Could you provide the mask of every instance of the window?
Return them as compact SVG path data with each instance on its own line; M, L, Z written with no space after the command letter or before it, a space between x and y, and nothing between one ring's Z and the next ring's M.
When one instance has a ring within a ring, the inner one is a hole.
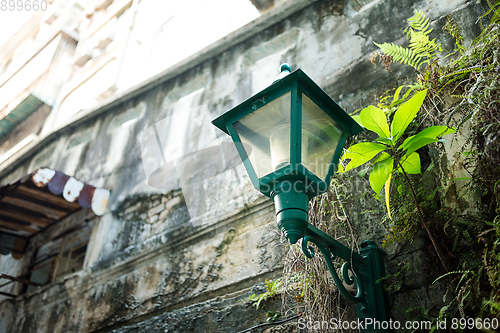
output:
M30 268L30 277L29 281L42 285L52 282L63 276L73 273L82 269L93 223L93 221L89 221L75 230L68 231L49 242L41 246L36 253L36 257L33 262ZM27 290L29 292L36 289L34 286L29 286Z

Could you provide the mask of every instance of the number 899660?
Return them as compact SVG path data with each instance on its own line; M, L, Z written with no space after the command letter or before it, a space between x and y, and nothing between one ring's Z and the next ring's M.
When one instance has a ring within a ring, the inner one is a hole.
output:
M36 11L40 10L45 11L48 6L46 0L0 0L0 11Z

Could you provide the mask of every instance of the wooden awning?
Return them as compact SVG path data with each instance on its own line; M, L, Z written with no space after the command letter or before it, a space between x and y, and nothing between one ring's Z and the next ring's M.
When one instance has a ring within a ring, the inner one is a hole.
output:
M14 257L22 256L28 239L39 232L70 215L82 208L91 208L94 213L99 216L104 214L110 194L109 190L94 187L58 171L47 168L42 168L10 184L0 188L0 254L7 254L11 252Z

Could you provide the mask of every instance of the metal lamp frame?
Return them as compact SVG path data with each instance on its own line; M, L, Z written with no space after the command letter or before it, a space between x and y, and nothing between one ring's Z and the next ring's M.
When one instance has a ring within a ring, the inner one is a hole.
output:
M244 165L255 188L275 202L278 226L283 230L292 245L302 238L302 251L309 258L314 257L314 250L308 243L314 243L323 256L334 282L342 295L350 302L357 305L358 319L373 324L362 327L361 332L386 332L387 330L377 328L373 323L387 321L389 314L387 296L383 289L381 280L385 275L383 253L374 242L367 240L361 244L358 252L353 251L315 227L308 223L308 202L311 198L327 191L348 137L359 133L364 129L342 109L337 103L299 68L287 75L284 71L290 72L290 67L285 64L281 66L282 77L271 85L212 121L212 123L231 137L240 155ZM290 92L290 164L282 167L271 173L259 178L250 161L244 146L233 125L237 121L282 96ZM302 93L310 99L338 124L343 131L334 153L325 178L321 179L301 164L302 138ZM342 267L342 280L332 262L337 256L345 261ZM343 284L354 285L356 289L356 295L352 295Z

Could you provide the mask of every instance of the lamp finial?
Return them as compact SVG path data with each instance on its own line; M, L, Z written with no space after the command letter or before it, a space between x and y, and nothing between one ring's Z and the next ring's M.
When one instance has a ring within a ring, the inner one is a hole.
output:
M280 67L280 73L276 79L273 83L279 82L278 81L286 76L291 73L291 67L287 63L283 63Z
M291 68L289 64L285 63L283 63L282 65L281 63L280 69L280 73L282 73L286 71L288 71L289 74L291 72Z

